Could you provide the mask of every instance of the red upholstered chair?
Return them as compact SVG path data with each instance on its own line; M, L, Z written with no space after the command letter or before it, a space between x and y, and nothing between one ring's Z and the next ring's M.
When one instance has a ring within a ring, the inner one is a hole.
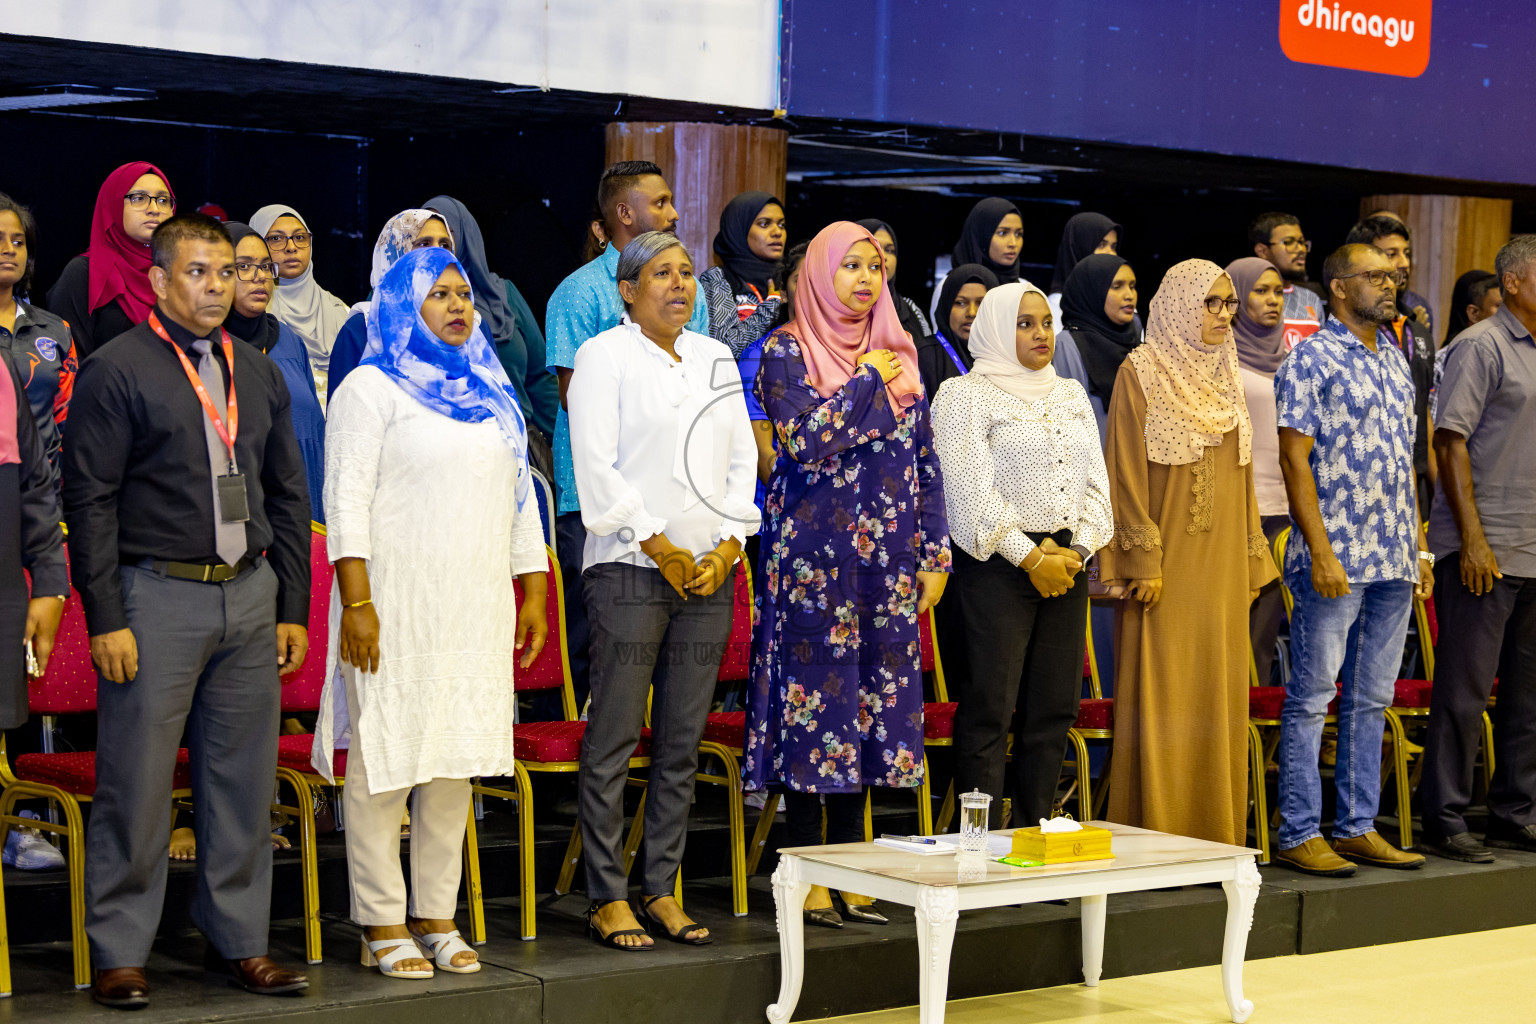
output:
M517 804L519 833L521 929L524 941L536 938L533 821L533 798L530 772L569 773L579 771L580 747L587 723L579 720L572 684L564 613L564 583L554 550L547 547L548 581L545 603L549 634L545 647L529 669L515 668L513 680L516 692L560 690L563 718L555 721L521 722L514 729L515 772L511 787L476 781L474 788L476 795L512 801ZM569 891L581 850L579 822L572 830L556 892ZM647 729L629 762L630 769L649 766L649 733ZM643 803L626 842L626 865L640 842L638 832L643 812ZM475 876L475 905L479 903L478 870ZM521 584L517 585L518 601L522 600Z
M701 768L697 775L699 781L724 786L727 790L733 905L735 917L747 914L747 878L755 872L773 822L780 796L775 792L767 793L748 851L744 834L745 808L741 774L741 761L744 755L746 711L710 712L700 750L701 755L711 755L719 760L723 770L717 773ZM751 655L755 603L751 570L744 558L738 561L733 581L733 614L731 630L718 675L720 682L739 683L749 680L752 668Z
M302 890L305 925L306 958L311 965L322 961L315 811L316 792L333 787L311 767L314 734L279 736L276 776L279 783L288 783L295 795L295 804L274 803L274 808L292 816L299 823ZM311 540L311 597L308 627L309 650L301 670L283 681L281 700L282 712L319 712L330 640L329 628L334 572L327 553L325 527L313 522ZM471 941L477 945L485 942L484 916L482 907L475 818L471 809L465 839L465 879L469 896ZM333 752L333 771L336 781L332 798L338 798L345 781L347 751L339 748Z
M1393 702L1386 710L1387 735L1391 741L1391 750L1383 769L1383 786L1389 778L1393 779L1400 825L1400 842L1404 849L1412 846L1411 798L1420 781L1423 765L1422 748L1415 745L1410 749L1407 733L1410 726L1426 724L1430 709L1435 665L1435 645L1438 639L1438 623L1432 599L1423 602L1415 597L1415 613L1426 679L1400 679L1396 682ZM1491 782L1494 765L1494 754L1491 718L1485 709L1482 715L1482 763L1485 786ZM1490 698L1490 707L1496 699L1498 679L1494 679ZM1410 769L1410 754L1417 755Z
M95 752L30 753L18 756L13 767L5 753L4 736L0 734L0 824L32 826L64 837L70 890L75 987L86 988L91 984L90 953L84 926L84 828L80 805L92 801L97 781ZM29 711L44 717L46 736L53 715L95 713L97 706L97 675L90 657L87 630L78 594L71 590L47 673L42 678L31 680L28 689ZM45 799L62 811L63 823L19 817L14 811L17 800ZM190 784L189 753L181 748L176 759L167 800L188 796Z
M1433 681L1435 677L1437 650L1439 631L1435 600L1432 595L1428 601L1415 602L1415 615L1418 627L1417 632L1426 679ZM1485 786L1491 784L1495 761L1491 718L1485 713L1483 717L1483 771ZM1496 705L1499 681L1496 677L1491 687L1488 705L1490 709Z
M1107 800L1109 772L1111 762L1114 719L1114 699L1103 697L1092 632L1092 610L1090 605L1085 633L1084 678L1088 685L1090 697L1080 699L1079 715L1068 733L1068 743L1073 755L1064 763L1064 768L1076 771L1078 815L1080 820L1101 820L1103 807ZM1110 745L1102 763L1096 793L1092 778L1087 741L1107 741Z

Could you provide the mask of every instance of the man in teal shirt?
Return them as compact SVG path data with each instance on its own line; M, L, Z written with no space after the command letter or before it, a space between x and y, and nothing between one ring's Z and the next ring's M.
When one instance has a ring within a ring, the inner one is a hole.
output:
M551 295L546 312L546 367L559 378L560 401L553 448L557 497L557 553L565 581L566 626L572 676L579 700L587 692L587 622L579 584L585 536L575 482L565 401L577 349L589 339L620 324L626 308L617 288L616 272L621 250L634 238L650 230L675 231L679 219L671 189L657 164L646 161L622 161L606 168L598 185L598 204L609 240L602 254L568 276ZM696 302L688 329L709 336L708 311L704 302Z

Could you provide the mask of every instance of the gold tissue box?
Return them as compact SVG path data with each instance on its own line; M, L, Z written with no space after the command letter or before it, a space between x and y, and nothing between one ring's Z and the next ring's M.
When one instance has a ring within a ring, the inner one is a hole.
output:
M1079 831L1060 833L1042 833L1040 826L1016 829L1012 837L1012 855L1045 864L1068 863L1112 858L1111 843L1112 833L1107 830L1086 825Z

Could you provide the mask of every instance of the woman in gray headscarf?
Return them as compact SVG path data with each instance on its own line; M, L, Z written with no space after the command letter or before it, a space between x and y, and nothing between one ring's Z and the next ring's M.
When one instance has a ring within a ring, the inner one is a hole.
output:
M320 286L314 279L313 252L314 237L306 222L292 207L275 203L259 209L250 219L250 226L265 238L278 268L279 280L269 311L301 337L309 354L318 396L323 406L326 400L329 356L337 334L349 315L348 306L340 299Z

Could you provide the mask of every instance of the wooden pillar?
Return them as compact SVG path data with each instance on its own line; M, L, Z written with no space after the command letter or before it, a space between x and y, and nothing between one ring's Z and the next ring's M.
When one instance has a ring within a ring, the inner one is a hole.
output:
M1413 263L1412 287L1434 302L1437 344L1443 340L1443 332L1450 313L1451 293L1457 276L1471 269L1493 270L1495 253L1510 239L1512 204L1511 200L1447 195L1378 195L1365 197L1360 206L1362 218L1379 210L1391 210L1405 222L1412 233Z
M678 232L700 270L715 264L712 245L722 207L742 191L759 190L783 197L786 181L788 132L782 129L757 126L683 122L614 122L606 127L606 163L646 159L659 165L674 191L679 218Z

